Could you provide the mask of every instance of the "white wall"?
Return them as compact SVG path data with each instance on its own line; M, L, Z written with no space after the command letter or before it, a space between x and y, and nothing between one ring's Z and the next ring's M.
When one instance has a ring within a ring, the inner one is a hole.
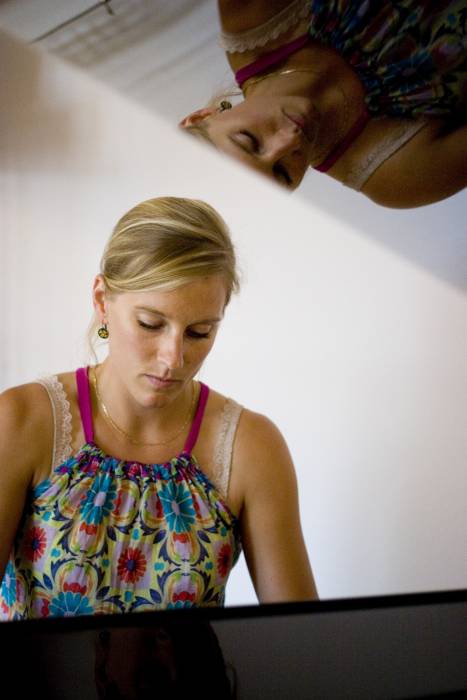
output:
M216 207L230 224L244 271L243 291L230 307L218 342L202 373L203 380L251 408L266 413L280 426L290 445L299 478L303 527L321 597L341 597L467 586L467 516L465 511L467 435L464 418L467 412L467 296L313 206L292 198L208 149L66 65L2 36L0 43L0 213L0 340L1 344L0 387L31 380L41 373L72 369L83 361L85 330L91 314L90 287L104 243L118 217L139 200L165 194L203 198ZM255 602L243 565L234 571L227 601L231 604Z

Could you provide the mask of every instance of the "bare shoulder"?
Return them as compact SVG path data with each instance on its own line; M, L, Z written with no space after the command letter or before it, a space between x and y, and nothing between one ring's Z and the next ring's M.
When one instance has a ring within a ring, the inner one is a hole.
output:
M285 441L279 429L273 421L265 415L258 413L246 408L242 411L239 429L239 437L242 441L254 443L263 446L272 442L276 445L281 444L285 445Z
M362 192L376 203L393 208L402 208L422 206L450 196L467 185L467 168L465 155L467 151L467 127L458 130L454 133L443 134L443 120L432 118L406 143L378 167L363 186Z
M253 461L257 464L270 460L273 453L281 460L290 460L289 452L284 437L273 421L264 415L246 408L240 404L241 409L235 435L233 458L233 463L249 463ZM218 432L227 402L233 401L238 404L236 400L211 389L206 411L207 424L213 427L214 433Z
M21 431L30 432L34 426L43 427L44 416L48 413L47 409L50 403L45 389L39 382L32 382L13 387L6 390L0 394L0 418L3 425Z
M44 387L38 383L32 382L10 388L0 394L0 422L2 469L9 464L14 465L14 470L19 470L18 474L29 482L33 479L36 469L44 464L45 460L50 460L53 438L53 416L49 398Z
M248 468L242 471L253 482L262 481L266 473L269 481L271 477L284 478L294 477L294 468L287 444L280 430L272 420L264 415L244 408L239 419L234 452L234 460L237 464L248 465Z
M241 408L240 418L238 430L238 440L244 442L248 442L255 436L255 442L262 442L266 443L271 439L275 439L280 442L283 438L277 426L268 418L264 415L253 411L246 408L240 404ZM227 402L233 402L239 404L234 398L226 396L214 390L210 389L208 408L214 414L218 416L223 412Z

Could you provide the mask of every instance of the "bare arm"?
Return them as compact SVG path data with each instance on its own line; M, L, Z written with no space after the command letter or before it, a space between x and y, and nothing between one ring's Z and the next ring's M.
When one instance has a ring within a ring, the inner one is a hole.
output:
M438 120L433 120L410 141L377 169L362 188L362 192L376 202L385 206L397 208L406 208L426 205L446 198L467 187L467 125L463 125L448 133L443 133L441 127L443 123Z
M259 601L263 603L308 600L317 599L317 593L300 525L297 485L293 464L286 444L278 429L265 417L244 410L239 427L234 452L233 470L237 465L244 481L244 505L240 516L245 557Z
M47 406L45 392L38 384L31 384L9 389L0 395L0 580L2 580L8 559L24 507L27 492L33 480L36 468L40 467L44 459L50 458L51 440L50 425L44 423L44 417L50 421L50 410ZM38 407L45 407L45 415L38 421Z

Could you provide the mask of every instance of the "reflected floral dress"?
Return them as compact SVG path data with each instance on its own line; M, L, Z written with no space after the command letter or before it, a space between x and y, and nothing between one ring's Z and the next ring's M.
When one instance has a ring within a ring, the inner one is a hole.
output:
M0 619L6 620L71 615L117 613L182 607L223 605L227 578L241 551L238 521L228 508L220 492L201 470L192 453L200 430L209 389L202 384L195 416L183 452L165 464L146 464L124 461L104 453L93 441L91 405L87 369L81 368L76 372L79 404L86 442L80 450L55 468L50 477L31 491L0 588ZM232 401L237 410L233 422L237 422L241 408Z
M368 111L373 115L386 115L409 118L424 116L446 117L462 110L466 119L467 91L467 4L464 0L346 0L309 0L310 20L309 34L312 38L337 50L353 67L365 87Z

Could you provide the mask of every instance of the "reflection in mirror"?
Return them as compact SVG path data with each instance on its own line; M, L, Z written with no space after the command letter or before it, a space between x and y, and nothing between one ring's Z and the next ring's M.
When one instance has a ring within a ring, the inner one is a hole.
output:
M392 207L415 207L444 199L467 186L467 136L466 113L467 57L464 0L423 3L406 0L397 3L381 2L322 3L316 0L300 0L266 3L256 0L245 4L242 13L233 0L219 0L221 39L244 100L234 106L225 98L215 105L191 113L180 125L204 137L207 141L291 190L299 186L309 167L328 174L379 203Z
M220 69L215 2L171 2L134 2L114 2L112 18L102 7L31 47L2 34L1 114L0 147L2 164L1 291L2 343L1 388L35 380L42 372L81 366L81 335L88 322L88 294L105 237L122 211L141 199L167 193L200 198L215 205L232 227L246 274L241 295L232 300L202 378L225 393L273 419L287 437L299 475L304 532L322 597L336 597L465 586L465 431L466 396L465 341L467 337L465 191L435 206L403 211L386 209L312 170L300 188L308 202L291 196L175 128L176 119L199 103L209 83L203 69ZM26 38L31 40L67 19L37 12L38 2L18 1L40 20ZM97 81L41 50L62 42L75 60L105 82ZM230 580L231 602L256 602L254 590L245 592L246 568L236 583L238 564ZM0 15L18 4L12 0L0 5ZM107 88L116 84L132 101ZM141 109L136 100L153 106L152 112ZM79 9L74 1L68 17Z
M112 16L101 3L91 5L83 0L79 2L47 3L47 12L33 0L9 0L0 5L0 26L37 46L71 62L164 118L173 126L195 109L211 102L214 97L236 89L231 71L219 42L220 25L216 0L162 0L155 5L147 0L111 0ZM369 199L331 177L327 177L310 167L299 188L300 196L312 205L344 220L364 234L388 246L457 286L467 288L466 251L461 230L467 204L467 189L431 206L403 210L377 206ZM433 182L443 176L446 168L440 168ZM399 187L400 177L391 180L394 187ZM280 3L263 3L267 7L279 7ZM461 152L460 144L456 141L456 152ZM178 150L184 152L181 141ZM234 103L239 98L228 98ZM408 14L400 9L401 16ZM396 153L391 160L396 161Z
M234 698L235 680L233 668L226 665L217 636L209 622L193 622L189 625L173 620L158 625L154 624L141 627L118 627L102 628L96 636L94 673L97 696L103 700L111 698L126 700L136 700L149 697L170 697L175 699L189 696L200 682L203 687L202 697L214 700L227 700ZM201 683L201 669L205 669L210 682Z
M212 700L269 700L275 697L297 700L349 698L359 700L425 698L465 699L467 690L467 667L465 660L467 608L467 591L445 593L265 606L261 608L239 607L224 610L170 611L127 616L94 616L82 618L40 621L0 626L0 645L4 665L15 679L18 697L46 697L52 700L145 700L152 698L179 700L194 696ZM28 673L24 673L24 659L28 659Z
M251 0L240 5L232 0L218 0L218 18L213 0L195 3L190 0L158 3L157 10L145 0L126 3L119 0L88 6L81 13L76 2L73 12L30 23L29 31L23 15L14 14L15 1L8 2L2 24L100 76L147 103L153 102L174 121L184 116L170 107L178 87L180 94L173 102L183 109L191 100L191 109L180 125L289 189L297 188L310 169L326 174L384 206L400 208L416 207L445 199L467 186L466 74L465 0L377 2L325 3L318 0L277 0L271 3ZM231 72L228 88L204 105L195 87L211 79L213 92L228 73L220 46L226 49ZM179 77L177 65L185 72L190 65L201 77L190 85ZM164 92L165 107L159 98L160 90Z

